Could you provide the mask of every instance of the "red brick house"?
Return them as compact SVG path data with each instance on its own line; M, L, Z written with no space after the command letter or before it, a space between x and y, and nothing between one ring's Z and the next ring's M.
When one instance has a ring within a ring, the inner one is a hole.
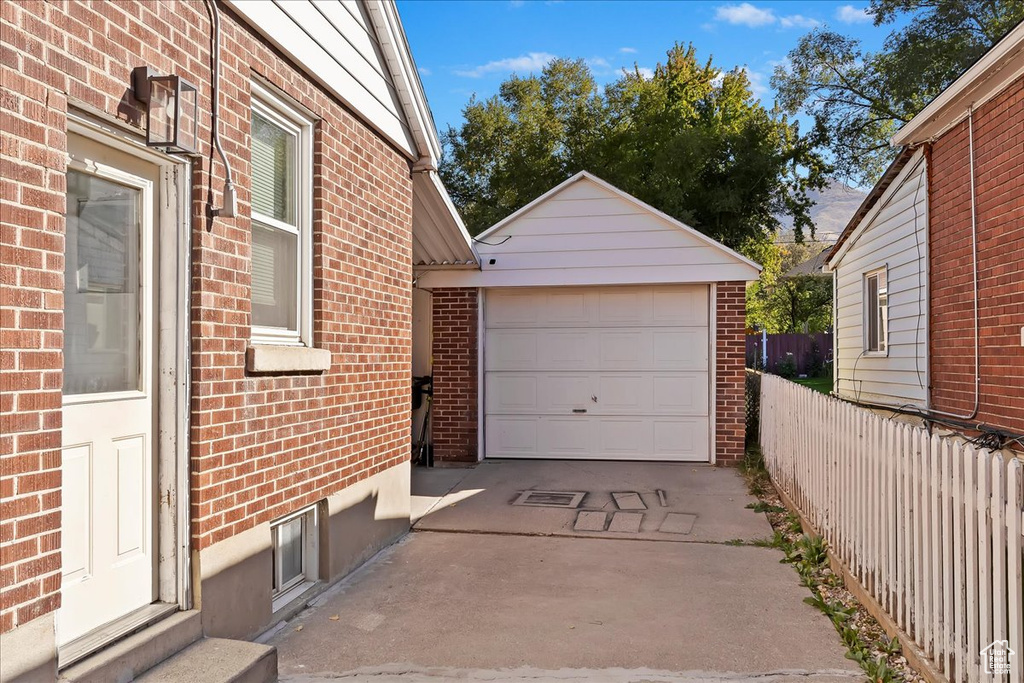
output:
M437 459L474 462L485 457L676 461L733 464L742 459L745 433L744 388L745 286L757 278L761 267L702 234L586 172L582 171L481 234L475 241L480 266L437 266L418 273L415 287L428 295L419 300L433 322L434 446Z
M251 639L311 593L342 576L409 528L409 411L413 264L472 262L471 244L435 172L439 143L395 6L389 2L103 1L2 2L2 125L0 484L0 642L3 681L68 680L126 680L206 638ZM277 680L273 650L239 641L262 679Z
M903 150L847 226L827 262L836 275L836 390L840 395L880 406L892 406L960 428L1000 432L1007 438L1024 436L1024 258L1024 23L1014 29L894 136L892 143Z

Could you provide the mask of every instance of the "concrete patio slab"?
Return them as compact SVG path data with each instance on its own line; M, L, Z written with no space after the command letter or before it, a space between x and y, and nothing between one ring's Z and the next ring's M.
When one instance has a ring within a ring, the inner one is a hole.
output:
M772 549L714 544L635 542L621 540L417 532L323 595L268 641L278 649L282 681L313 682L339 677L354 681L520 680L627 681L788 681L793 680L844 681L864 680L855 664L843 657L844 650L830 622L819 612L801 601L809 594L790 567L779 563L780 553Z
M709 542L752 541L772 537L772 530L764 514L754 514L744 507L757 501L746 493L745 482L735 470L704 465L687 464L573 461L483 461L465 474L415 525L416 530L638 539L680 542ZM635 492L646 509L639 531L591 531L576 526L578 510L616 512L620 510L612 493ZM527 490L588 492L577 510L540 507L515 506L511 504ZM660 529L670 514L691 516L695 520L689 533L665 532ZM451 476L446 470L416 470L413 474L414 491L418 481ZM658 490L664 491L665 506L660 503Z

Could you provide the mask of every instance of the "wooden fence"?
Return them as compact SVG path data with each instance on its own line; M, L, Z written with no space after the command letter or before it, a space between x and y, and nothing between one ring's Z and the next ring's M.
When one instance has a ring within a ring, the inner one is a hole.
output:
M746 336L746 367L780 374L779 363L786 363L787 357L793 361L795 374L811 374L825 365L832 359L833 349L833 332L820 332L807 334L797 333L773 334L764 335L758 334L750 334ZM765 365L763 349L767 347L767 365Z
M977 449L959 439L929 436L924 429L898 422L774 376L761 377L761 445L772 480L787 493L863 586L951 681L1009 681L1021 683L1024 678L1024 581L1022 577L1024 508L1024 463L1010 452ZM980 653L992 643L1012 650L1010 677L986 674L987 660Z

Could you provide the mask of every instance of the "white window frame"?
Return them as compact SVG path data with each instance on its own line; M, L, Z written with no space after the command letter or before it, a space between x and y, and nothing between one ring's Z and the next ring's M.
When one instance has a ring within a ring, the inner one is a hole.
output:
M887 266L863 273L863 279L863 355L868 356L888 356L889 344L888 316L889 300L888 286L889 282ZM877 320L878 340L871 339L871 319ZM877 284L875 298L871 297L869 283L873 279ZM885 304L881 303L884 296Z
M251 341L255 344L270 344L312 347L313 275L312 251L313 173L313 131L314 121L268 89L252 82L252 110L287 131L296 135L296 160L295 177L296 227L258 213L252 203L251 216L253 223L298 235L296 276L297 280L296 295L297 329L260 326L253 323L251 330Z
M272 580L272 611L276 612L303 593L319 580L319 514L317 504L290 514L271 523ZM300 518L303 520L302 539L302 574L282 587L277 555L279 551L281 529L286 524Z

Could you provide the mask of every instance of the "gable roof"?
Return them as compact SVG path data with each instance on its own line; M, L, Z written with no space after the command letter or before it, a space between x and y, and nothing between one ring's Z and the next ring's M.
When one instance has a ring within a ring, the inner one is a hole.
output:
M587 171L581 171L500 221L477 236L474 241L480 242L494 236L504 228L569 187L583 180L589 181L618 197L655 216L701 241L710 247L719 251L740 262L750 266L758 271L763 270L760 265L699 231L677 220Z
M976 108L999 93L1024 74L1024 21L1022 21L980 58L892 137L892 146L916 145L938 137L952 126L966 118L970 109Z
M782 277L813 276L829 276L823 270L825 263L827 257L831 251L831 247L825 247L820 252L808 259L794 266L784 273Z
M845 245L865 217L876 205L903 170L915 153L915 149L905 146L891 163L882 176L865 198L840 235L837 241L828 252L825 261L825 266L830 267L840 253L846 249Z
M725 281L751 281L757 279L761 267L753 261L584 170L571 177L480 234L475 241L481 269L469 271L436 270L421 276L424 287L474 287L663 284L707 283Z

